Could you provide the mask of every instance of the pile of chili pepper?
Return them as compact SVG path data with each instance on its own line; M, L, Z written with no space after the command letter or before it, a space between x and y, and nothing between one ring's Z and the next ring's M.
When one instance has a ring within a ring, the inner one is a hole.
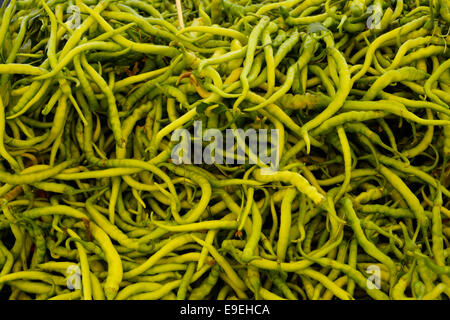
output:
M450 295L450 47L450 0L289 0L281 1L207 0L181 1L181 16L173 0L9 0L2 3L0 10L0 292L1 299L168 299L191 300L258 299L341 300L357 299L449 299ZM249 140L237 134L228 154L233 163L175 162L172 154L178 143L172 137L179 128L192 133L198 123L218 134L251 130L277 130L276 139L267 138L278 154L277 167L270 167L249 147ZM234 151L244 150L240 159Z

